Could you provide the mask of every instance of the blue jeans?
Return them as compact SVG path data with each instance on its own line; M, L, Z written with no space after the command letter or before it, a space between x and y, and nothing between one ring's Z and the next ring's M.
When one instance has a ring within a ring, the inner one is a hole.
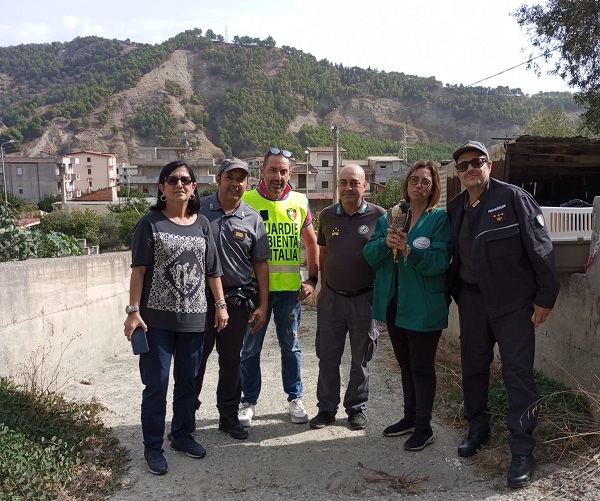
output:
M178 332L148 327L147 334L149 351L140 355L139 365L142 382L145 386L142 397L141 419L144 444L146 448L161 449L164 439L167 396L171 359L174 358L174 366L173 417L171 425L172 437L189 437L189 430L194 430L194 405L196 400L195 389L195 379L200 363L204 338L204 332Z
M242 349L240 369L242 394L241 402L256 404L261 390L260 354L271 316L273 314L276 328L276 332L281 352L282 379L284 391L288 394L288 402L302 397L303 386L301 379L301 352L298 340L298 333L301 315L301 303L296 299L300 291L281 291L277 292L270 292L265 323L259 331L253 334L246 332Z

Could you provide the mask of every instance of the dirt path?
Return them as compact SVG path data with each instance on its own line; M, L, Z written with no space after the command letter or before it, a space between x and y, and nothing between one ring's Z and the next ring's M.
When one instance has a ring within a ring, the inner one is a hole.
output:
M335 424L320 430L311 430L308 425L292 425L287 414L286 398L281 385L279 352L274 331L270 328L262 355L263 389L257 407L257 414L247 440L239 441L218 430L215 397L217 366L215 353L209 361L202 398L203 404L198 414L196 438L209 451L205 459L194 460L165 446L169 469L168 475L157 477L147 472L143 457L139 411L142 391L136 357L127 353L106 361L102 368L87 376L92 385L75 384L68 388L66 395L84 400L95 396L107 406L106 420L122 443L130 449L130 467L123 489L112 496L112 500L152 500L233 499L257 500L314 498L335 500L352 498L446 500L482 499L495 500L565 499L564 495L551 495L543 467L539 475L542 480L521 491L511 491L506 487L504 470L489 479L472 461L459 459L455 451L462 434L434 418L435 443L418 453L405 452L402 447L405 437L389 438L382 435L383 428L400 417L402 398L399 373L392 370L388 360L393 356L387 335L381 335L380 349L375 359L368 412L369 424L364 431L350 431L344 415L339 413ZM316 384L319 368L313 351L317 310L307 305L303 310L301 337L305 391L304 401L311 418L316 414ZM345 357L341 381L347 380L348 361ZM406 479L406 488L398 490L393 486ZM369 481L379 475L380 481Z

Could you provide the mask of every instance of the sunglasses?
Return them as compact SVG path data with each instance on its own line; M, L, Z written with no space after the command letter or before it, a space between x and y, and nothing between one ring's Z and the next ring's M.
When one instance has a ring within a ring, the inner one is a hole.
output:
M408 180L410 185L416 186L420 181L421 185L425 188L429 188L432 184L432 181L426 178L422 179L416 176L410 176Z
M290 158L292 157L292 153L290 151L286 150L282 150L278 148L271 147L270 149L269 147L269 153L273 155L282 155L286 158Z
M474 158L469 161L466 161L456 164L456 170L460 173L465 173L468 169L469 165L476 169L482 168L483 164L487 162L487 158L483 157Z
M192 179L191 178L186 176L180 177L172 176L168 176L166 179L166 183L171 186L176 186L180 180L183 186L187 186L192 183Z

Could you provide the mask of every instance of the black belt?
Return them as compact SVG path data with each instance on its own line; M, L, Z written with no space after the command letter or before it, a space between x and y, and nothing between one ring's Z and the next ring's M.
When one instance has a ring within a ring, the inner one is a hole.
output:
M327 287L333 292L344 297L353 297L364 294L372 290L374 286L375 285L371 284L368 286L364 288L360 289L356 291L339 291L334 289L327 284Z
M469 290L467 291L478 293L482 293L478 284L469 283L459 278L458 281L459 288Z

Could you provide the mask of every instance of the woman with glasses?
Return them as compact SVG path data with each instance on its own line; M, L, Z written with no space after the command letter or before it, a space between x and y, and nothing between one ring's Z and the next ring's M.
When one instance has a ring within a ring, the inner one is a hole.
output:
M207 452L191 435L195 428L194 408L195 402L195 379L200 363L204 339L207 307L206 288L209 287L215 299L216 312L215 326L219 331L227 325L228 317L220 278L222 271L208 220L198 213L200 207L195 177L191 168L184 161L174 161L164 166L159 177L157 204L137 224L132 237L132 270L130 282L130 302L126 309L125 334L129 341L135 328L140 326L146 333L149 350L140 355L139 365L142 382L145 386L142 397L141 416L145 459L151 473L159 475L166 473L168 468L162 447L165 428L166 405L171 359L174 360L173 416L171 426L171 449L184 452L191 458L203 458Z
M375 231L366 245L363 252L366 259L376 272L372 313L373 318L386 323L396 358L400 367L404 400L404 409L402 419L384 429L384 435L391 437L411 434L404 446L404 450L419 451L434 441L431 425L432 411L436 389L435 356L442 329L448 326L448 303L445 288L445 275L450 263L451 229L446 213L436 207L441 195L441 182L435 163L428 161L419 161L410 167L402 185L402 196L410 205L409 217L403 230L388 228L387 215L380 217ZM398 259L394 259L393 249L398 249Z

